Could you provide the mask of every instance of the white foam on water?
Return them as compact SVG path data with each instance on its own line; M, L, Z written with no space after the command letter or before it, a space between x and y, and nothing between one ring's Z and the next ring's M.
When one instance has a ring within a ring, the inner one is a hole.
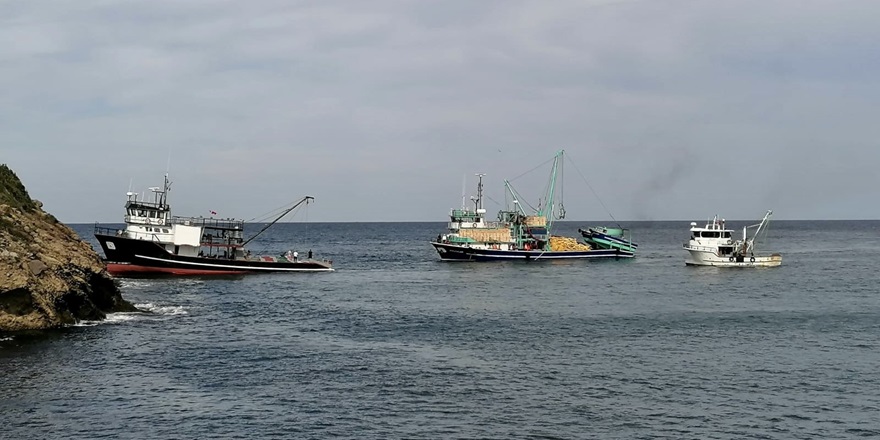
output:
M134 288L151 285L149 281L140 280L136 279L124 279L119 279L120 287L125 288Z
M133 313L127 312L125 313L115 313L107 314L105 320L83 320L71 325L71 327L90 327L105 324L118 324L135 320L143 316L143 313L135 312Z
M131 321L143 319L148 319L157 315L167 316L184 315L188 313L183 306L161 306L150 303L134 304L140 311L136 312L120 312L107 314L105 320L83 320L69 326L72 327L89 327L104 324L119 324Z
M11 337L0 337L0 342L6 341L10 341L13 340L13 337L9 336Z
M188 313L183 306L161 306L151 303L144 303L140 304L134 304L137 308L154 314L167 315L173 316L174 315L184 315Z

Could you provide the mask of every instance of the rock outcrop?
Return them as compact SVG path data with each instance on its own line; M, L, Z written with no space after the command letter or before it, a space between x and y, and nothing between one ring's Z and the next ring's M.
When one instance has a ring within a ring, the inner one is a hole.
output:
M0 331L10 331L53 328L83 320L100 320L106 318L106 313L138 310L123 299L119 290L107 272L100 258L91 246L79 238L73 230L57 221L53 216L43 211L40 203L31 199L18 177L5 165L0 165Z

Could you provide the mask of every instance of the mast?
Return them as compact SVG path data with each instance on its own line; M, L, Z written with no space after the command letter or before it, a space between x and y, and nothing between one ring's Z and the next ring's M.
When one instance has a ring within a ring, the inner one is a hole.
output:
M761 229L765 229L766 224L769 222L769 218L772 214L772 210L768 210L761 222L758 226L758 228L755 233L755 237L756 236L763 230Z
M483 205L482 196L483 188L482 179L485 175L485 173L477 173L476 175L478 178L477 196L476 203L476 211L479 212L479 210L483 209Z
M170 191L170 187L171 181L170 183L167 171L164 177L163 190L161 194L159 203L161 207L167 207L168 193ZM170 157L169 160L170 162Z
M241 244L242 248L244 246L261 234L266 230L277 222L291 211L296 208L303 203L315 199L310 196L305 196L289 208L285 210L276 218L270 223L263 227L261 230Z
M513 204L515 205L514 210L525 216L526 214L522 206L519 202L520 198L519 194L515 191L508 180L504 180L505 187L509 192L513 198Z
M463 175L462 188L461 200L462 206L461 204L461 209L464 210L467 208L466 203L466 175L467 174Z
M549 188L546 200L547 200L546 204L539 215L543 215L546 219L546 227L548 231L551 229L553 219L554 203L554 196L559 162L565 150L560 150L555 156L552 168Z
M764 217L763 217L761 222L757 226L757 228L751 240L750 247L753 251L754 247L754 241L762 231L766 229L766 225L769 221L769 218L772 214L772 210L768 210Z

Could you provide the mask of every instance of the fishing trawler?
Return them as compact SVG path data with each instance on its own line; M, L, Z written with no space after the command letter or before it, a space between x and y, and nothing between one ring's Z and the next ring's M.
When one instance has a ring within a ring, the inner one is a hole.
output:
M168 198L170 183L166 174L163 187L149 188L153 195L153 201L139 200L137 193L127 192L128 200L125 206L124 229L103 227L96 223L94 234L104 252L108 272L115 276L161 274L188 275L208 275L268 272L324 272L333 270L331 261L313 259L311 249L301 259L298 252L289 252L280 256L254 256L245 246L279 220L298 207L311 201L313 197L306 195L249 238L244 239L244 220L172 216Z
M690 222L690 229L691 235L689 241L682 246L688 252L688 256L685 260L686 265L701 266L734 267L774 267L782 264L782 256L777 253L762 256L755 253L756 247L758 242L757 238L766 236L772 211L768 211L759 224L744 227L742 239L733 239L734 230L726 228L724 219L719 220L717 216L707 222L705 227L698 227L696 222ZM748 230L754 230L753 236L748 236Z
M557 177L561 172L564 151L559 151L553 159L548 190L537 208L530 208L531 212L527 212L523 200L508 180L504 181L505 189L512 199L512 206L500 211L496 220L488 220L483 203L483 174L478 174L477 195L471 198L474 204L473 209L466 207L451 210L447 233L438 235L431 243L443 261L532 260L606 258L632 258L635 251L623 247L609 248L594 248L573 238L552 235L553 221L565 218L565 211L562 201L554 198L557 185Z

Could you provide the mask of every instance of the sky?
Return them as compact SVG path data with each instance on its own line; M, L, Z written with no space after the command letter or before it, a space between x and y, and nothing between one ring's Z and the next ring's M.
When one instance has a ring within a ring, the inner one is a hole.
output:
M537 0L338 0L332 1L240 0L45 0L0 2L0 163L8 163L46 210L65 223L121 222L126 193L160 185L166 171L173 182L170 200L175 215L255 218L309 194L316 200L293 221L446 221L449 209L461 205L463 182L468 196L475 192L475 173L485 173L486 209L493 213L505 205L504 178L534 205L550 174L546 162L564 148L562 198L570 220L700 220L716 214L731 219L756 219L772 208L775 219L880 219L876 195L880 182L880 25L880 2L852 0Z

